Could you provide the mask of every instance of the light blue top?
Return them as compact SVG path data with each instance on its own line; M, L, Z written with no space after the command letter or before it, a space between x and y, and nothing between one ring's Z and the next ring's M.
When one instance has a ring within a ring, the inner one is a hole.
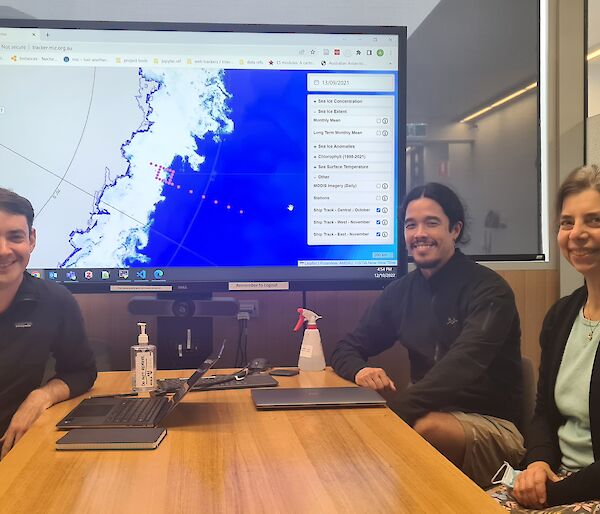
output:
M600 322L587 320L583 315L583 309L581 309L572 327L565 349L557 377L555 389L555 400L559 411L568 421L558 429L559 444L562 455L562 465L570 470L577 470L592 464L594 460L590 428L589 407L590 384L593 365L600 338ZM592 333L592 340L588 339Z

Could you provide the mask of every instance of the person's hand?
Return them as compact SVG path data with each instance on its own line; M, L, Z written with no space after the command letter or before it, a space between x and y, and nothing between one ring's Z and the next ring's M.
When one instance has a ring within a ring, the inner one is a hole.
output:
M7 429L0 441L1 446L0 455L0 460L4 457L21 438L30 427L45 410L52 405L51 397L43 390L37 389L32 391L19 407L13 416Z
M546 484L548 480L555 482L561 479L552 471L548 463L541 461L537 461L532 463L521 473L516 478L512 494L519 503L525 507L541 509L545 507L547 499Z
M381 368L365 367L356 374L354 380L357 385L378 391L382 391L386 389L396 392L396 387L393 381L388 376L385 371Z

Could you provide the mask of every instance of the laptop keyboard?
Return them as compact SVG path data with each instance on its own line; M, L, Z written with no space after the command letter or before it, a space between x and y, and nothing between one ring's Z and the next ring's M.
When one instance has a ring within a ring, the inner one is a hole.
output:
M115 407L107 418L108 422L114 424L146 424L154 422L155 416L167 400L165 397L154 397L150 398L128 398L123 400Z

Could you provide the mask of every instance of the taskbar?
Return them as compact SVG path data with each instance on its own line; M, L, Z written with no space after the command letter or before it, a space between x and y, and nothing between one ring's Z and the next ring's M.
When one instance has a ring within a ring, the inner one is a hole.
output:
M213 291L254 290L259 289L272 290L303 289L300 284L306 284L309 289L368 289L371 282L375 289L407 272L405 266L372 266L314 267L310 266L202 267L92 268L61 268L55 269L31 268L27 271L34 277L62 284L75 292L110 291L166 291Z

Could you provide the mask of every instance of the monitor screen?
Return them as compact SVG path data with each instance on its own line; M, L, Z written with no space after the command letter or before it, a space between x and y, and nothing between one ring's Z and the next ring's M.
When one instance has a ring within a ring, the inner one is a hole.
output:
M405 185L406 28L382 27L169 24L17 20L2 20L0 26L0 154L2 185L30 199L36 212L37 244L29 265L31 274L65 284L76 292L131 291L179 292L299 289L378 289L405 271L406 259L398 243L397 207Z

